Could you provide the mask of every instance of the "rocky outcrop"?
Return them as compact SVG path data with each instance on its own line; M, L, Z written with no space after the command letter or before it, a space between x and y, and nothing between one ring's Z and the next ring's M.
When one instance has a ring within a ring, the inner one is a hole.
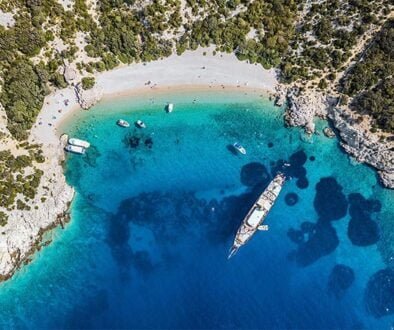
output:
M76 69L71 67L72 66L65 65L63 74L64 78L69 85L70 83L70 85L75 82L78 78L78 74Z
M329 104L323 94L316 91L310 92L300 92L300 90L296 88L292 88L287 91L287 100L288 106L286 110L285 117L286 124L290 126L297 126L305 128L306 133L311 134L315 132L315 127L314 120L315 116L323 117L327 116L326 115Z
M32 207L30 211L22 210L14 210L9 213L8 221L6 225L0 228L0 280L8 279L22 264L30 260L30 257L33 252L40 249L43 233L50 229L62 224L66 217L69 206L74 194L74 190L66 183L61 164L61 158L63 154L62 146L55 146L57 147L44 150L46 158L46 162L40 166L44 173L38 191L34 200L30 203Z
M93 106L100 101L103 95L103 90L100 88L96 86L91 89L87 90L83 90L81 82L74 87L74 88L76 96L78 102L81 107L82 108L86 110Z
M378 136L361 130L355 127L355 122L351 115L344 110L337 107L333 107L329 109L328 116L332 121L333 124L338 131L341 138L341 146L352 156L359 162L363 162L372 166L377 169L383 185L394 190L394 149L390 142L380 142Z
M324 135L329 138L334 138L336 136L334 131L329 127L325 127L323 130Z

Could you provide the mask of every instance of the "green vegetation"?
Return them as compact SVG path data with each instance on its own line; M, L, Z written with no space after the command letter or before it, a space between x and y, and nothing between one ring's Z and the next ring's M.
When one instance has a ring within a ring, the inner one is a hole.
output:
M296 81L304 82L312 79L325 77L336 72L343 71L343 65L352 55L351 51L358 41L364 37L367 30L374 24L379 25L384 17L388 14L390 6L390 2L386 0L374 0L370 1L360 0L343 1L337 0L325 0L321 1L312 1L310 9L304 16L297 30L296 36L290 42L291 48L284 58L280 66L283 81L288 83Z
M342 81L341 86L342 92L354 98L351 104L351 108L361 114L369 114L374 120L374 129L378 128L394 134L394 47L394 19L388 21L378 34L357 64L353 67Z
M82 87L84 90L88 90L94 87L95 83L95 78L93 77L83 77L81 83L82 81Z
M35 158L41 159L41 150L37 149L37 147L34 147L29 150L29 155L22 155L14 157L9 150L0 151L0 206L9 210L18 209L28 209L29 207L26 203L35 197L43 173L41 170L34 167Z
M4 226L6 225L8 220L8 216L5 212L1 211L0 212L0 226Z

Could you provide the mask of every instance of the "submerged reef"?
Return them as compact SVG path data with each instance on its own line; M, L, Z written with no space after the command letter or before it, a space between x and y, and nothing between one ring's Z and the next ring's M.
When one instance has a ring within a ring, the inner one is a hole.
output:
M301 230L289 229L288 235L291 240L299 246L293 254L294 259L298 265L304 267L310 265L322 257L331 253L336 249L339 244L339 240L335 229L330 222L334 220L338 220L346 216L348 205L346 197L342 192L342 188L338 183L334 177L327 177L320 180L316 185L316 192L314 202L315 209L319 217L316 223L304 222L301 226ZM303 161L307 158L302 157Z
M329 292L333 294L338 299L342 298L347 289L351 286L355 279L355 277L353 269L347 266L340 264L336 264L333 268L329 277L327 287Z
M367 311L375 317L379 318L384 316L389 315L394 313L394 270L387 268L377 272L372 276L368 282L365 293L365 299Z
M365 199L361 194L357 193L358 194L350 194L349 197L349 212L351 216L348 227L348 236L352 243L353 244L359 246L366 246L374 244L379 240L379 231L378 224L371 219L371 214L376 212L380 212L381 208L381 204L378 200L368 199L370 200Z
M326 177L328 178L323 178L317 183L316 188L316 193L314 201L314 207L319 216L320 220L324 221L328 221L337 220L342 218L346 215L347 211L348 205L346 197L342 192L342 186L340 186L334 177Z
M297 194L295 193L287 193L285 197L285 201L288 206L292 206L296 204L297 203L299 198Z
M270 180L269 172L263 164L257 162L253 162L247 164L242 167L241 172L241 183L246 186L251 187L255 186L257 184L268 184Z

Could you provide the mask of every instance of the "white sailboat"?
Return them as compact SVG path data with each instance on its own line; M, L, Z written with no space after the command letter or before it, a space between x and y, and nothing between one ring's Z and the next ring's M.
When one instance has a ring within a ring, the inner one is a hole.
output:
M280 173L275 176L275 177L253 205L244 219L241 225L238 230L229 254L228 258L231 258L238 250L242 246L248 242L257 230L267 230L267 226L262 225L263 222L268 214L280 192L285 182L286 178L284 174Z

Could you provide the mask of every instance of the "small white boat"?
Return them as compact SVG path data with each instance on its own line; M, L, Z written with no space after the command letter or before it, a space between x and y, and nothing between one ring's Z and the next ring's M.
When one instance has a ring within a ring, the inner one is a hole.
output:
M68 141L69 144L75 146L77 146L85 148L85 149L90 147L90 143L86 141L75 138L70 138Z
M128 122L122 119L120 119L117 121L117 125L121 127L128 128L130 125Z
M170 113L173 111L174 105L172 103L168 103L166 106L166 110L169 114Z
M244 155L246 154L246 149L238 142L237 142L233 144L233 147L239 152Z
M69 144L64 148L65 150L65 151L77 154L85 154L86 149L84 147L80 146L78 146Z
M135 123L136 127L141 128L146 128L146 124L142 121L141 120L137 120Z

